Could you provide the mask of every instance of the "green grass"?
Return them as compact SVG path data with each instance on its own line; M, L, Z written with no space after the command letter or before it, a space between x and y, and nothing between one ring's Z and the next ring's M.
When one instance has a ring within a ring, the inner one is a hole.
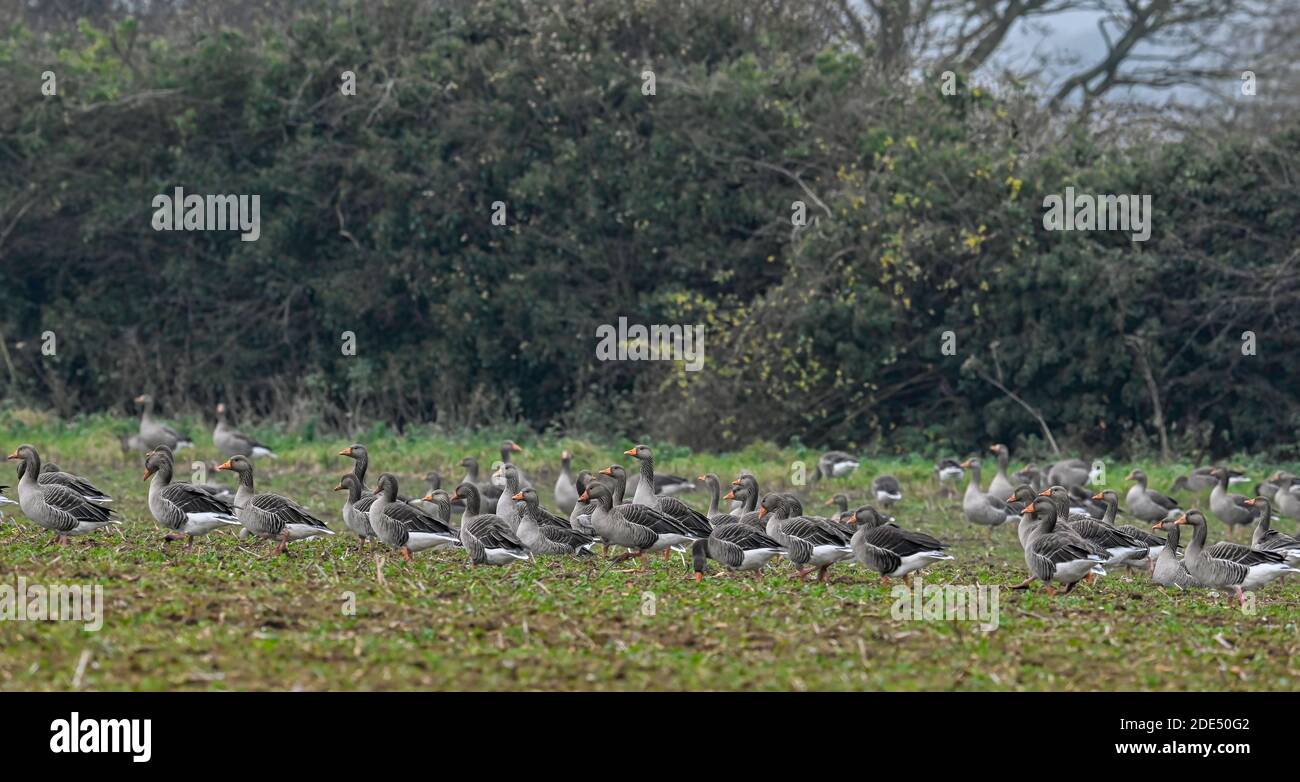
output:
M70 689L82 660L81 689L598 689L621 690L951 689L1109 690L1297 689L1300 685L1299 580L1272 585L1260 594L1253 616L1203 593L1165 594L1142 575L1113 574L1066 597L1000 591L1000 627L986 634L970 623L893 619L891 589L857 565L837 565L829 585L795 583L788 563L778 562L761 577L723 574L693 583L681 558L651 561L644 570L598 561L555 560L508 568L472 568L459 551L420 554L409 564L388 555L381 582L372 553L359 554L346 534L292 545L290 557L272 557L269 543L241 544L233 534L214 534L190 551L165 543L145 507L140 454L122 455L115 436L133 424L101 417L63 423L33 413L0 412L0 448L35 443L44 457L91 478L116 497L126 521L120 530L60 548L48 544L51 535L11 512L0 527L0 584L102 584L106 592L104 629L91 633L72 622L0 621L0 690ZM991 547L984 532L963 522L957 501L938 497L925 459L869 462L854 477L812 490L809 511L837 490L861 500L873 474L890 470L904 482L906 498L896 513L900 522L950 541L957 560L927 570L926 584L1015 584L1025 575L1013 528L997 529ZM281 459L259 463L259 486L296 497L338 529L341 497L329 490L351 462L334 454L348 441L261 431L277 444ZM501 435L454 438L428 433L399 440L376 430L366 437L376 468L416 477L435 467L451 480L460 477L454 463L471 452L490 463ZM743 467L757 472L766 490L787 484L793 460L815 461L814 453L764 446L715 457L662 446L657 452L662 470L692 477L708 469L730 479ZM582 466L605 466L628 446L517 437L529 450L519 459L548 503L561 448L571 448ZM1165 487L1180 468L1146 465L1155 485ZM1113 487L1132 465L1106 464ZM199 437L198 458L216 458L206 437ZM654 615L642 613L645 592L654 595ZM355 597L355 615L344 612L349 593ZM1248 465L1257 479L1265 466Z

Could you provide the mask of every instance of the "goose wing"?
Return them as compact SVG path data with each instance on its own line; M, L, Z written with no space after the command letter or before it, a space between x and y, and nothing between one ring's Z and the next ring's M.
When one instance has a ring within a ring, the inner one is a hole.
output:
M849 540L845 538L842 532L828 524L819 523L817 519L802 516L782 522L781 529L787 535L807 541L815 546L822 545L830 545L841 546L848 545Z
M663 496L658 499L658 509L676 520L685 528L698 537L707 537L712 528L707 518L690 506L674 497Z
M1166 511L1174 510L1179 508L1178 502L1174 500L1166 495L1151 489L1146 489L1146 496L1153 502L1158 505Z
M890 551L900 556L908 556L929 551L942 551L946 545L927 534L886 525L867 530L864 534L864 539L867 543Z
M637 505L623 505L618 508L620 514L626 522L646 528L658 535L665 534L677 534L689 537L690 531L675 518L647 506ZM704 535L698 537L708 537Z
M55 484L40 487L46 504L58 510L68 514L79 522L102 523L112 520L114 514L113 510L97 505L85 499L81 494L63 486Z
M284 496L272 493L262 493L253 497L251 503L253 507L274 517L285 524L295 524L306 525L323 529L328 529L328 525L323 521L313 516L303 507L296 502Z
M486 548L493 548L517 551L523 551L524 547L510 529L505 520L495 514L482 514L465 523L462 527L462 531L467 531L477 539Z
M1284 555L1224 541L1215 544L1205 549L1204 554L1213 559L1232 562L1247 566L1269 563L1275 563L1284 561Z
M1069 526L1085 538L1106 548L1119 547L1140 547L1144 545L1142 541L1135 539L1118 528L1109 526L1089 517L1072 517Z
M1049 581L1053 577L1058 566L1065 563L1098 556L1079 545L1067 536L1052 533L1038 536L1026 551L1026 563L1034 576L1043 581Z
M213 513L231 515L233 511L231 505L217 498L205 490L188 483L171 483L160 492L162 496L186 514Z
M411 505L399 502L385 504L384 513L404 524L410 532L422 532L447 535L454 534L450 527L431 515Z
M595 540L593 536L571 528L567 526L548 525L538 525L538 529L541 535L552 542L560 543L575 549L591 544Z

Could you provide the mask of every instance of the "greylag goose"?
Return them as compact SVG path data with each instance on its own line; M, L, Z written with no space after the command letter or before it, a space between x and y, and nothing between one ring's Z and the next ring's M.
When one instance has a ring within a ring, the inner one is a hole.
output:
M732 489L723 499L731 500L740 503L738 518L740 522L762 529L766 528L757 511L760 494L757 478L751 474L744 474L732 481ZM733 509L733 516L738 512Z
M827 451L819 458L814 478L837 478L847 476L857 469L860 463L858 459L843 451Z
M400 550L406 561L411 561L413 552L442 547L460 545L459 535L446 524L411 505L398 500L398 480L392 473L382 473L377 482L374 494L376 498L370 506L368 514L370 525L377 539L395 550Z
M1148 477L1142 470L1133 469L1124 479L1135 482L1126 494L1126 504L1129 512L1141 520L1150 523L1164 519L1173 511L1181 511L1176 501L1161 493L1148 488Z
M971 473L963 500L963 513L967 521L988 528L991 540L993 528L1017 519L1016 514L1001 497L987 494L980 488L981 476L979 459L970 458L960 466L970 469Z
M1087 485L1093 476L1091 466L1086 462L1080 459L1066 459L1054 463L1048 470L1047 479L1050 484L1068 487L1075 486L1082 487Z
M109 525L121 523L114 518L114 511L91 502L73 490L58 484L41 485L36 478L40 475L40 457L34 446L23 444L8 456L8 460L20 461L21 471L17 489L18 503L25 516L40 526L55 533L57 542L65 545L72 536L84 535Z
M496 514L502 518L516 535L518 531L519 517L513 497L520 489L525 488L521 483L517 467L512 464L504 463L492 474L491 478L494 484L499 480L504 482L502 493L499 497L495 507Z
M504 565L529 558L529 554L504 520L495 514L483 514L479 512L481 499L478 487L471 481L462 481L450 495L452 500L462 499L465 503L465 510L459 532L459 538L473 565Z
M420 501L424 503L434 505L431 515L450 527L454 527L452 520L454 504L448 492L439 488L431 491Z
M579 493L576 486L571 470L572 453L566 449L561 453L561 469L554 488L554 495L556 506L565 514L571 514L576 504Z
M1119 525L1115 524L1118 511L1118 494L1114 490L1106 489L1094 495L1092 499L1104 503L1105 511L1100 521L1102 524L1113 527L1146 545L1148 549L1146 559L1148 566L1153 567L1166 545L1166 540L1145 529L1131 525ZM1119 563L1129 567L1137 563L1137 559Z
M698 476L697 480L703 482L707 487L709 495L709 503L706 515L710 523L714 528L726 524L739 523L739 517L731 513L725 513L720 510L721 484L719 477L713 473L709 473Z
M1245 604L1244 591L1258 589L1278 577L1288 573L1300 573L1300 570L1286 564L1284 555L1278 552L1249 549L1250 554L1238 560L1223 558L1215 555L1221 543L1207 551L1204 547L1208 532L1206 518L1199 510L1191 509L1173 523L1180 525L1189 525L1193 527L1192 541L1187 546L1184 562L1190 574L1199 582L1209 587L1233 587L1241 604ZM1222 472L1221 485L1227 483L1226 472Z
M630 551L617 557L614 561L621 561L632 557L643 558L644 554L668 550L707 537L687 530L674 519L650 507L636 504L613 505L613 491L603 483L593 481L580 497L580 501L594 501L596 506L592 514L592 527L606 546L622 546Z
M522 453L524 449L511 440L504 440L501 446L501 466L510 465L515 467L520 488L531 485L524 474L523 470L512 464L512 457L514 453ZM507 489L504 475L499 473L499 468L490 479L491 483L503 492Z
M761 578L761 569L774 557L786 553L786 549L777 541L751 526L738 523L725 523L714 528L708 538L695 541L692 547L692 561L695 581L703 580L707 558L720 562L728 571L753 572L757 578Z
M667 495L654 495L650 487L654 486L654 458L651 449L645 445L638 445L624 453L635 457L640 463L640 480L633 498L634 503L652 508L671 517L696 538L706 538L712 529L708 518L677 498Z
M1226 469L1218 467L1211 469L1211 474L1218 481L1210 493L1210 509L1219 520L1229 526L1229 536L1235 538L1235 528L1253 524L1254 514L1252 508L1246 505L1247 498L1241 495L1226 492L1231 477Z
M1292 476L1279 472L1274 477L1276 484L1272 500L1280 516L1292 519L1300 519L1300 483ZM1266 496L1262 491L1260 496Z
M941 496L950 497L956 496L955 484L959 483L964 476L964 471L959 462L950 458L944 458L935 464L934 473L940 487Z
M241 526L230 504L218 500L209 493L188 483L173 483L174 465L171 451L159 448L146 455L143 480L150 480L147 503L153 518L167 531L167 539L176 540L185 537L187 549L192 547L194 537L205 535L223 526Z
M1039 493L1038 497L1044 497L1056 506L1057 516L1056 526L1065 526L1085 539L1106 550L1108 557L1103 564L1118 565L1130 562L1138 562L1147 558L1149 549L1145 542L1085 514L1070 514L1071 495L1065 487L1057 485Z
M946 545L935 538L920 532L902 529L892 524L885 524L879 513L868 506L855 513L849 522L857 526L850 541L855 558L859 563L880 573L884 584L888 584L890 578L902 578L911 586L911 573L939 561L954 560L952 556L945 553Z
M142 405L142 412L137 443L148 449L153 449L160 445L166 445L173 451L192 446L193 442L191 438L172 427L155 420L152 415L154 403L152 396L148 394L142 394L134 399L136 403Z
M56 465L47 464L43 466L40 473L37 477L37 483L44 486L53 485L59 485L72 491L88 501L98 504L107 504L113 502L112 497L100 490L86 479L60 470ZM20 462L17 468L17 474L20 480L25 472L25 463Z
M590 516L595 504L591 502L576 501L575 497L575 504L569 515L570 527L593 535ZM590 471L584 470L579 472L574 482L575 490L579 496L584 492L589 484L594 478Z
M257 493L255 489L253 462L247 457L238 454L217 467L217 471L234 471L238 477L239 482L234 504L237 517L250 534L267 539L278 539L276 553L287 553L288 542L335 534L325 522L315 517L301 505L289 498L275 493Z
M212 435L212 441L221 456L243 455L251 458L262 457L278 458L269 447L252 437L227 425L227 409L225 403L219 403L216 407L217 422Z
M827 506L835 507L838 515L848 514L848 497L844 494L840 493L835 495L824 503Z
M511 497L517 504L518 527L516 531L519 539L526 549L535 556L564 555L591 556L594 543L593 536L571 528L566 524L555 523L558 518L541 508L536 491L530 487L518 491ZM551 519L543 524L538 517L544 512Z
M902 490L897 478L891 475L881 475L872 480L872 488L876 501L887 508L891 507L902 499Z
M1214 468L1213 465L1194 469L1191 473L1176 478L1170 488L1170 493L1176 493L1181 491L1200 492L1211 490L1217 484L1217 480L1211 473Z
M1279 531L1271 529L1271 507L1267 498L1260 496L1246 501L1246 505L1258 510L1258 520L1252 535L1251 548L1279 552L1283 555L1287 563L1293 566L1300 566L1300 540Z
M1010 459L1009 449L1006 445L998 443L991 446L989 450L996 456L997 464L997 470L989 485L988 493L996 497L1004 497L1011 494L1015 486L1011 481L1007 472Z
M1014 589L1025 589L1036 579L1046 584L1049 594L1056 595L1056 590L1050 585L1054 581L1067 585L1063 593L1068 594L1080 581L1092 574L1104 575L1102 564L1104 557L1080 545L1074 536L1056 531L1058 509L1054 502L1044 502L1042 509L1044 517L1031 531L1023 553L1029 576L1024 583L1010 587ZM1037 501L1024 507L1022 515L1034 515L1039 509Z
M471 483L476 486L481 502L490 503L495 507L503 488L495 485L491 481L481 482L479 478L480 468L477 459L473 457L464 457L459 464L466 469L466 474L461 483Z
M787 549L786 557L799 568L795 576L799 581L814 570L818 571L818 581L825 581L829 566L854 556L850 542L851 538L842 527L822 518L799 515L799 510L787 495L769 493L760 503L758 512L761 519L765 517L767 535L777 541Z
M376 537L369 520L369 510L376 498L374 494L366 491L363 497L364 486L354 473L345 473L333 491L347 491L348 493L342 508L342 515L345 527L358 538L358 549L364 549L366 542Z
M1018 484L1027 484L1033 488L1035 493L1042 490L1047 487L1045 477L1040 469L1034 463L1029 463L1023 467L1012 476Z
M1167 535L1166 544L1161 550L1155 561L1152 571L1152 581L1161 586L1183 589L1201 588L1205 585L1198 582L1187 569L1183 561L1179 559L1176 552L1179 545L1180 526L1163 520L1152 525L1152 529L1164 531Z

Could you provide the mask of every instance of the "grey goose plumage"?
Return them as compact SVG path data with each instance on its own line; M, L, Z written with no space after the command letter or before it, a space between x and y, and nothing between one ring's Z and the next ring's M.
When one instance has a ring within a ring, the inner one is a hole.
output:
M368 519L377 539L392 548L400 551L405 559L411 560L413 552L443 547L460 545L459 535L446 524L412 505L398 500L398 480L394 474L382 473L376 483L375 498L368 511Z
M149 481L147 504L151 514L161 527L168 530L168 539L186 538L186 549L191 547L196 536L203 536L224 526L241 527L232 506L200 488L187 483L173 482L174 458L170 451L161 448L147 453L143 479Z
M255 488L253 463L249 457L235 455L217 467L217 471L234 471L238 477L239 482L234 504L236 515L249 533L260 538L278 540L276 553L287 553L288 542L335 534L324 521L317 518L296 501L282 495L268 492L258 493Z
M542 508L536 491L532 487L521 489L511 496L516 504L516 514L518 518L517 536L523 545L535 556L564 555L591 556L595 537L572 528L561 518Z
M235 455L243 455L251 458L264 457L277 458L276 454L268 446L254 438L230 426L227 422L227 406L223 403L218 403L215 409L217 420L212 436L212 442L222 457L227 457Z
M73 490L58 484L40 484L37 479L40 474L40 457L34 445L23 444L8 456L8 460L20 461L23 469L17 486L18 503L24 514L38 525L56 534L56 540L65 545L72 536L84 535L118 522L114 511L92 502Z
M459 539L474 566L489 565L507 565L513 562L529 559L529 554L507 523L496 514L480 513L481 495L478 486L473 481L462 481L449 497L453 500L464 500L465 509L459 531Z
M1193 537L1187 547L1184 562L1189 572L1197 581L1210 587L1229 587L1234 589L1242 605L1246 604L1244 592L1257 589L1286 573L1300 573L1300 569L1288 566L1282 553L1250 549L1231 558L1223 554L1233 552L1221 544L1205 549L1208 527L1204 513L1192 508L1173 523L1193 526ZM1226 484L1226 472L1220 484Z
M753 572L756 577L761 577L761 570L772 559L787 551L779 542L752 526L738 523L725 523L714 527L708 538L695 541L692 545L692 568L696 582L703 580L707 558L719 562L728 571Z
M561 468L554 487L554 496L556 507L567 515L572 513L573 509L577 503L580 492L577 491L575 481L571 471L572 453L566 449L561 453Z
M133 442L138 446L147 449L153 449L160 445L165 445L174 451L193 446L193 441L189 436L168 425L153 418L154 400L152 396L146 393L136 397L134 401L142 406L142 411L139 426L138 439Z

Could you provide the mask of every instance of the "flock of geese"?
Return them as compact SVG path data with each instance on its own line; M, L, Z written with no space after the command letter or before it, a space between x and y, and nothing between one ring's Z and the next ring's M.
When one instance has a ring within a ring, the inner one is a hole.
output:
M412 559L414 553L441 548L463 549L473 565L502 565L546 556L594 557L594 545L625 550L611 561L690 551L693 577L702 581L711 559L726 570L759 574L775 557L789 559L800 581L815 571L822 582L833 565L851 560L880 574L883 580L904 578L936 562L952 560L947 544L926 533L901 526L886 511L903 498L902 486L892 475L877 476L870 485L874 502L850 510L847 496L839 493L825 502L837 510L829 517L806 513L800 496L787 492L761 492L756 476L743 472L726 487L715 473L700 475L710 500L703 514L674 495L696 488L696 482L657 473L652 448L641 444L624 452L638 464L633 476L620 464L572 474L572 455L565 450L553 493L555 512L546 508L522 468L511 461L521 446L505 440L498 468L483 482L476 458L461 459L466 477L449 492L436 472L425 476L430 488L419 497L403 495L395 474L385 471L369 487L370 452L359 442L338 452L353 463L333 488L344 493L341 521L363 549L374 542ZM1178 479L1170 492L1210 490L1209 511L1230 529L1254 525L1249 545L1226 541L1207 546L1207 515L1151 488L1143 471L1132 470L1123 512L1117 491L1086 489L1097 476L1082 460L1063 460L1042 471L1032 465L1009 476L1009 450L1001 444L990 447L999 467L985 492L978 459L940 461L934 473L945 492L970 471L961 507L966 520L989 531L1006 523L1015 525L1029 576L1015 590L1041 581L1052 595L1063 585L1065 594L1114 566L1146 571L1161 587L1233 589L1239 599L1283 575L1300 572L1300 540L1272 528L1274 509L1285 518L1300 518L1300 478L1278 471L1249 498L1227 490L1246 476L1225 467L1205 467ZM138 398L146 410L130 447L145 447L143 479L149 482L147 506L168 540L193 541L225 526L276 543L275 553L285 553L292 542L336 534L326 523L290 497L256 489L254 457L275 457L270 448L227 425L225 405L218 406L213 442L229 458L215 469L235 474L238 488L175 481L175 450L193 442L152 418L152 399ZM0 493L0 505L14 504L61 543L120 522L108 495L84 478L44 462L34 446L24 444L7 456L17 463L17 503ZM812 483L851 475L860 465L851 455L833 450L819 458ZM1183 526L1193 528L1185 547L1180 541ZM1141 523L1119 524L1121 511Z

